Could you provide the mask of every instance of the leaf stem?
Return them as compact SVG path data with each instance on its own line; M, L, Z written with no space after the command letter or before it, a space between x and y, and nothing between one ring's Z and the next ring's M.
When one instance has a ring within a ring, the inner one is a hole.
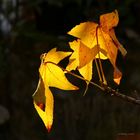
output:
M100 47L98 39L98 32L99 26L97 26L96 29L96 39L98 50L99 64L100 70L102 75L103 83L107 85L107 83L104 73L101 61L100 57L100 53L99 52L100 48L98 47Z
M100 70L98 64L96 57L95 59L95 63L98 74L99 78L99 82L102 83L103 82Z

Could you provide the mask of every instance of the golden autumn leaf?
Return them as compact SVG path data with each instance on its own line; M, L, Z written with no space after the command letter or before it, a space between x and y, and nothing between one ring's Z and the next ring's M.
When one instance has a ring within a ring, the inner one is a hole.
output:
M73 28L72 29L72 30L68 32L68 34L76 37L80 39L80 41L84 44L89 48L91 49L92 48L97 46L96 33L96 29L97 31L98 24L97 24L93 22L85 22L83 23L82 23L78 25L77 25ZM103 59L107 59L106 52L104 51L103 52L99 51L100 55L100 58ZM103 48L101 44L101 49ZM95 56L98 57L98 55ZM104 50L106 49L102 49Z
M48 53L43 53L45 54L41 55L41 61L42 59L44 63L50 61L51 62L55 62L53 63L57 64L63 59L71 54L71 52L70 52L56 51L56 48L51 49Z
M41 59L42 59L42 62L39 69L40 75L42 78L44 83L51 87L54 87L65 90L77 90L78 88L70 83L67 79L65 75L65 74L61 68L56 65L52 64L54 63L56 64L58 63L63 59L71 54L71 52L68 52L56 51L55 47L54 49L50 50L47 54L43 55ZM54 62L52 63L47 63L49 62Z
M41 64L41 65L39 69L39 71L44 83L48 84L48 86L53 87L54 87L65 90L77 90L78 88L70 83L67 79L62 69L58 67L58 66L51 63L45 63Z
M74 51L70 57L69 59L69 63L66 69L70 71L73 70L75 70L77 68L81 75L86 79L90 81L92 78L92 62L97 54L98 52L98 48L96 45L95 47L91 49L89 48L85 45L78 39L79 40L73 40L75 41L68 43L70 44L70 48Z
M44 123L48 131L49 132L50 132L53 121L53 111L54 101L52 93L47 85L44 85L43 80L40 78L37 89L36 90L34 94L33 95L34 102L34 106L40 117Z
M92 61L91 61L83 67L79 69L78 69L80 74L87 80L90 81L92 78ZM89 82L86 83L89 84Z
M85 22L83 23L79 23L81 24L77 25L68 32L68 34L76 37L80 39L87 47L92 48L95 46L96 42L96 29L98 26L99 25L93 22Z
M120 50L123 56L125 56L127 52L119 42L116 37L113 27L116 27L119 21L118 13L116 9L115 11L110 13L104 14L100 16L100 24L99 24L92 22L85 22L78 25L73 28L67 33L69 34L76 37L86 46L90 49L94 48L94 47L98 46L98 53L96 56L96 58L103 59L109 59L114 68L114 81L119 85L122 75L121 73L116 66L116 61L118 50ZM70 62L70 64L72 60L71 58Z
M100 18L100 26L102 34L102 35L104 38L106 43L106 47L108 55L108 57L110 61L114 68L114 81L118 84L120 84L120 81L122 77L122 74L116 66L116 61L118 50L120 50L120 52L121 52L123 56L125 56L127 52L119 42L116 37L113 27L117 26L117 25L119 21L118 13L116 9L115 11L110 13L101 15Z
M51 128L53 121L53 110L54 102L53 95L49 87L54 87L65 90L76 90L79 88L75 86L68 81L63 70L56 64L60 62L60 61L71 54L71 52L68 52L56 51L56 48L54 48L47 53L42 55L41 58L41 64L39 70L40 77L37 89L33 95L35 109L36 109L40 117L44 123L49 132Z
M112 28L117 26L119 21L118 11L116 10L110 13L104 14L100 16L100 26L101 26L103 31L105 32L109 32L110 28L111 30Z

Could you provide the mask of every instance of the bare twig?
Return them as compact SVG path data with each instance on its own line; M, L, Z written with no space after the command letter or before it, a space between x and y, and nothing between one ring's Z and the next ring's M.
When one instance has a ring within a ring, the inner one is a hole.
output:
M104 88L106 93L111 94L109 95L113 95L122 99L131 103L140 105L140 100L137 99L130 96L128 96L119 92L118 90L115 90L110 87L106 85L103 85Z

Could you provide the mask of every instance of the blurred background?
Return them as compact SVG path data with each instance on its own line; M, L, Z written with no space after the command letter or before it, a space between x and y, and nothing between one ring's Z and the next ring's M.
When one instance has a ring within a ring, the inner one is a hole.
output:
M67 92L57 89L52 89L55 101L54 116L54 123L52 127L52 131L48 133L43 123L39 117L33 106L32 96L37 86L39 76L38 75L38 70L40 63L40 54L47 52L52 48L56 47L60 50L70 50L67 42L73 39L66 34L70 29L81 22L90 21L98 22L100 14L111 12L116 9L118 10L120 19L119 24L115 29L117 37L127 50L128 52L125 58L118 54L117 65L123 73L123 77L120 85L116 86L112 81L113 69L109 62L104 62L103 65L109 85L127 95L140 99L140 22L139 18L140 12L140 1L136 0L83 0L1 0L0 3L0 140L65 140L116 140L118 134L136 133L140 134L140 106L129 103L115 97L107 95L95 87L90 85L87 94L83 97L85 86L86 83L71 76L68 77L74 84L80 87L80 90ZM96 70L93 76L95 81L98 81Z

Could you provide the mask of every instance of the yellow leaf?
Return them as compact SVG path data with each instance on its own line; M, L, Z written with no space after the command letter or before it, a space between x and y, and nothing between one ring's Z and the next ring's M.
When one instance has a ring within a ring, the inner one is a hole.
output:
M67 52L57 51L55 50L57 49L53 49L50 51L41 58L42 60L42 62L39 69L40 75L43 80L44 83L46 84L50 87L54 87L65 90L77 90L78 88L70 83L67 79L62 69L56 65L54 65L56 64L60 62L58 61L60 61L72 53ZM52 63L50 63L51 61ZM54 63L56 63L54 64L53 63Z
M97 24L93 22L86 22L82 23L78 25L73 28L72 29L72 30L68 32L68 34L76 37L80 39L87 47L92 48L96 45L96 29L98 25L99 24Z
M34 101L33 100L34 106L40 117L44 123L48 131L49 132L51 128L53 121L53 109L54 101L53 96L48 86L46 84L45 86L42 79L40 79L38 85L38 86L34 94L33 93L33 97Z
M97 24L93 22L83 22L85 23L81 23L81 24L76 26L70 31L67 33L69 34L79 38L82 43L86 45L84 46L86 46L91 49L92 48L97 47L97 35L96 37L97 33L96 35L97 32L98 24ZM98 41L100 42L100 46L98 52L99 50L99 55L98 54L97 53L96 58L99 58L99 56L100 54L100 60L101 59L107 59L105 48L103 44L104 42L102 38L101 40L102 36L99 33L98 35L98 39L102 41ZM103 50L105 51L100 51Z
M91 49L87 47L80 41L78 42L80 42L79 47L79 64L78 68L82 68L83 67L91 61L92 61L96 58L95 57L98 53L98 46L95 46L92 48Z
M70 83L67 79L65 75L63 70L56 64L60 62L60 61L71 54L71 52L68 52L56 51L56 48L55 48L46 53L41 56L41 64L39 70L40 75L40 79L36 90L34 94L33 95L34 102L34 106L49 132L51 128L53 121L53 111L54 101L52 93L49 87L54 87L59 88L65 90L74 90L78 89L78 88Z
M42 63L39 69L39 71L44 83L48 85L50 87L54 87L65 90L77 90L78 88L70 83L67 79L62 69L58 67L58 66L51 63Z
M77 42L76 40L72 42L69 42L70 48L74 51L70 57L69 59L69 63L66 69L69 71L73 70L77 70L76 69L79 65L79 42Z
M70 61L67 67L67 70L75 70L77 67L79 71L82 76L86 79L90 81L92 77L92 62L95 58L96 54L97 56L98 51L98 47L96 46L91 49L87 47L79 40L79 39L69 43L71 48L74 51L70 57L69 60Z
M98 33L99 36L98 36L100 48L106 51L107 52L107 56L113 65L114 67L115 64L117 55L118 49L112 40L109 34L103 31L102 28L99 28Z
M92 60L94 59L98 52L98 49L96 45L95 47L91 49L89 48L85 45L78 39L79 40L76 40L72 42L69 43L71 48L74 51L70 57L70 66L72 62L72 65L76 64L75 65L74 67L73 65L73 69L77 68L75 67L81 68L85 66L87 64ZM75 64L74 62L75 60ZM69 65L68 66L69 68Z
M105 32L101 29L100 29L102 40L99 39L99 43L104 42L100 45L105 47L103 48L102 49L106 48L105 49L107 53L107 56L109 59L114 68L114 82L118 84L120 84L120 81L122 77L122 73L120 72L116 66L116 60L119 47L120 46L115 45L117 44L113 42L115 41L111 38L110 34L109 34ZM123 47L123 53L125 53L125 49ZM118 41L117 38L116 40ZM115 36L115 33L114 34Z
M104 32L108 32L110 28L111 30L112 28L117 26L119 21L118 13L116 9L115 11L114 11L110 13L104 14L100 16L100 25L102 29Z
M92 61L91 61L83 67L79 69L78 69L80 74L87 80L90 81L92 78ZM87 83L88 83L88 82L87 81Z
M121 72L120 72L116 74L116 68L117 70L116 64L116 60L118 52L118 48L124 57L125 56L127 52L119 42L118 39L117 39L113 28L117 26L119 21L119 18L117 10L116 10L110 13L104 14L100 16L100 24L99 24L92 22L85 22L78 25L73 28L72 29L72 30L67 33L71 35L72 35L78 38L79 38L80 45L78 46L82 46L81 44L83 43L89 49L86 49L85 53L78 53L78 49L76 50L75 50L71 47L74 51L70 58L70 62L68 66L69 69L71 70L76 68L76 65L84 67L89 61L87 60L93 60L90 57L92 53L88 53L90 48L91 49L92 49L96 47L98 48L98 53L94 50L90 50L91 51L94 51L96 54L95 58L104 59L102 60L109 59L114 68L114 75L114 79L120 79L118 80L113 80L118 84L121 79ZM104 77L103 71L101 69L102 77ZM76 59L78 54L80 55L77 57L82 59ZM117 76L115 75L119 75L119 78L115 78ZM75 47L76 46L75 44L77 43L74 43ZM85 73L87 72L83 72L81 73ZM82 48L83 49L85 47L82 47ZM86 57L86 59L83 58Z
M89 82L88 81L91 81L92 77L92 61L91 61L83 67L78 69L80 74L84 77L84 79L88 80L87 82L86 80L86 85L87 83L86 88L83 95L85 95L88 89Z
M49 51L49 52L42 55L41 59L42 59L44 63L50 61L51 62L55 62L53 63L57 64L63 59L71 54L71 52L70 52L56 51L56 48L53 48L53 49Z

